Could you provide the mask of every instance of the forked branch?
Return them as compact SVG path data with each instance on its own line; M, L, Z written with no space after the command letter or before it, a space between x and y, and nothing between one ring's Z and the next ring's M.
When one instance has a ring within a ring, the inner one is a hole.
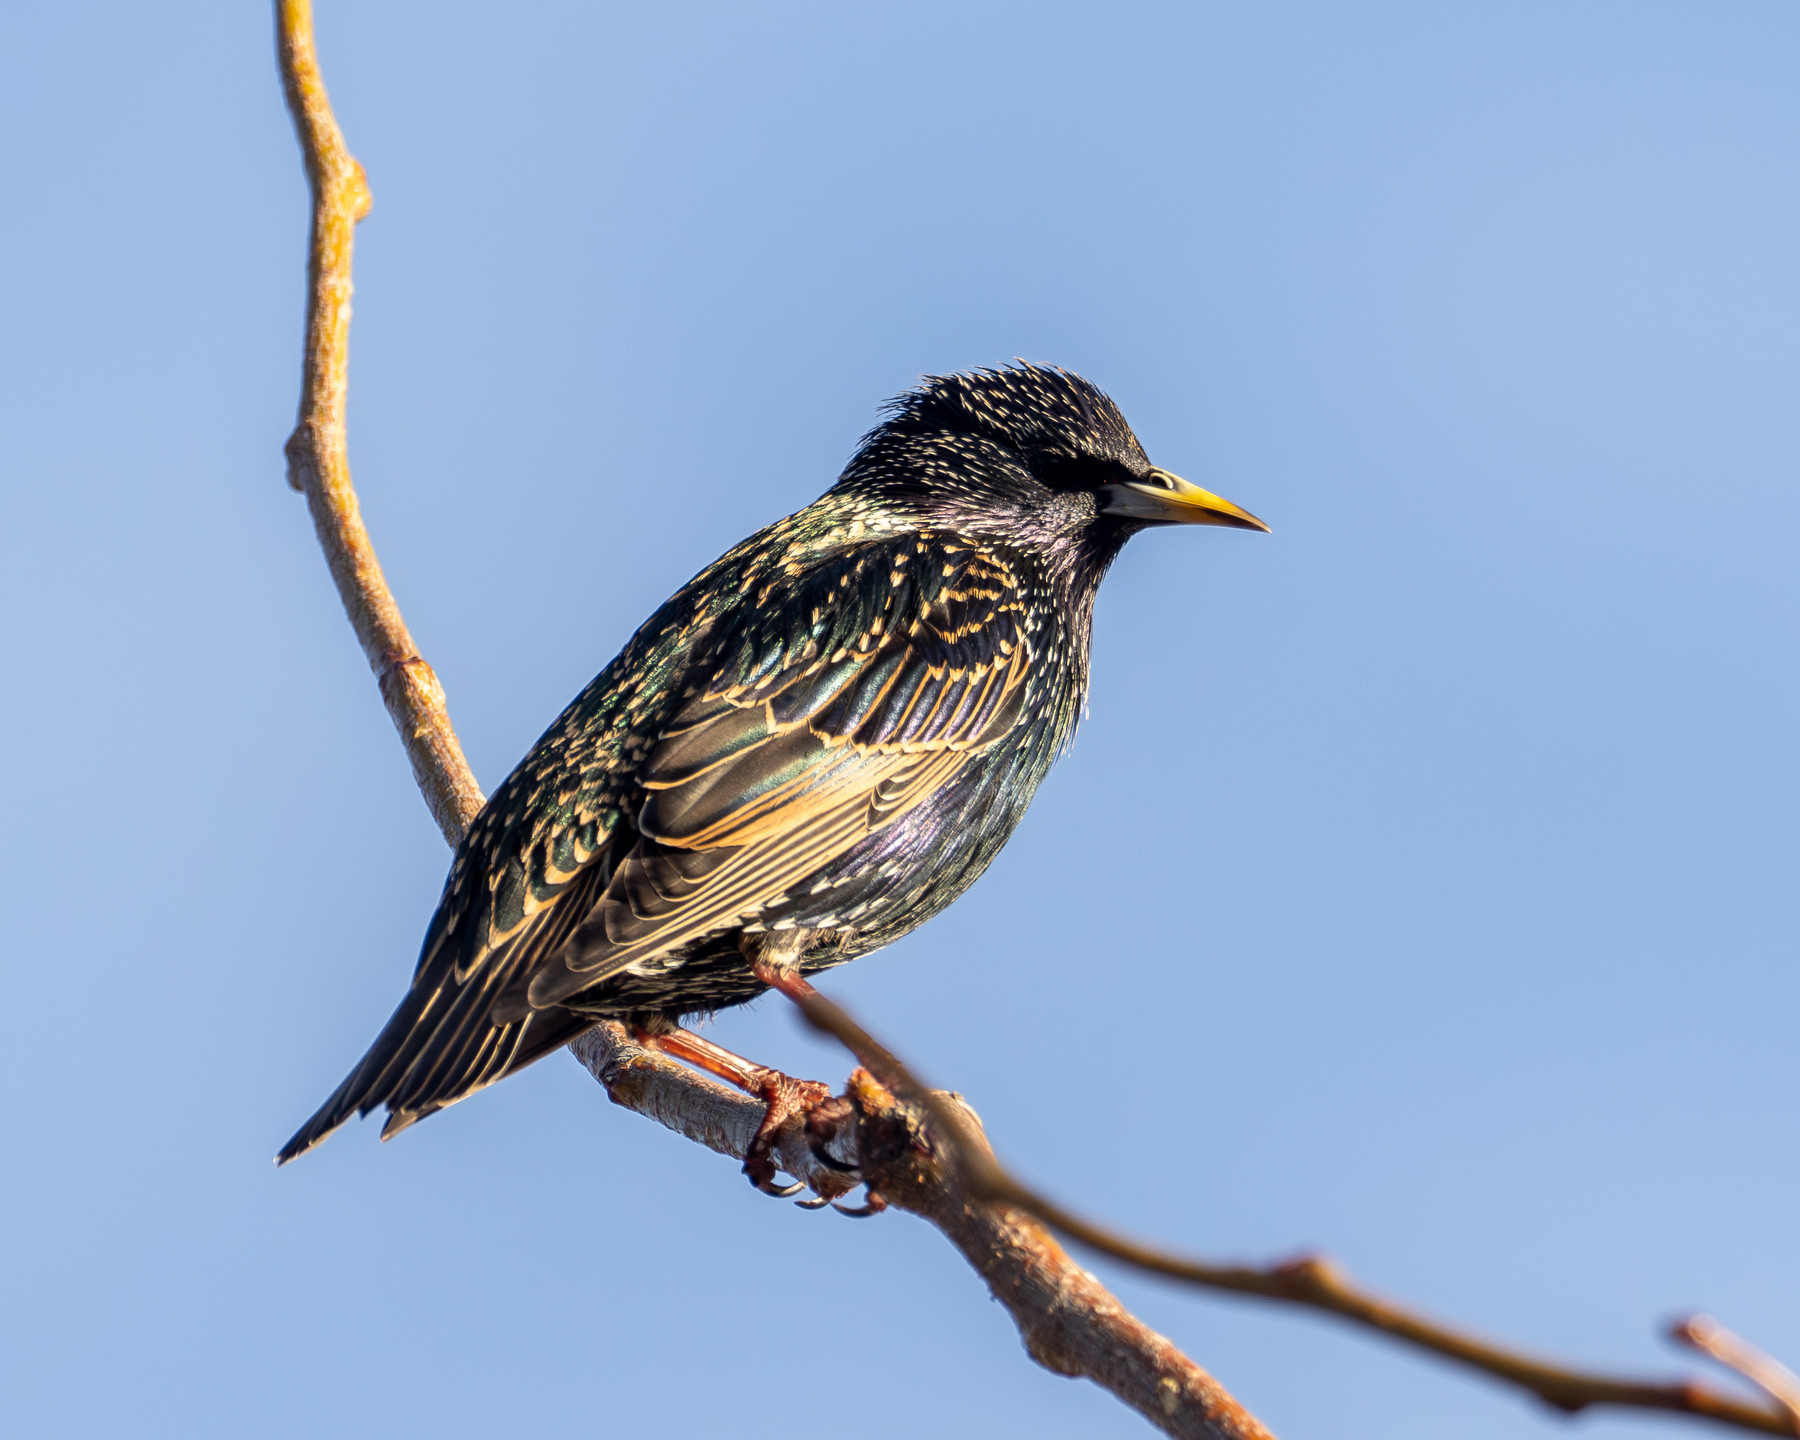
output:
M1645 1382L1588 1374L1493 1345L1362 1291L1329 1261L1313 1256L1265 1268L1214 1265L1144 1245L1078 1216L1020 1183L996 1161L972 1114L955 1098L929 1089L835 1004L816 994L800 1003L806 1021L842 1042L862 1062L847 1091L849 1123L822 1148L841 1164L853 1164L873 1195L927 1218L952 1241L1010 1310L1033 1357L1057 1373L1088 1375L1172 1435L1208 1440L1258 1440L1268 1432L1197 1366L1134 1318L1052 1240L1047 1230L1137 1268L1202 1287L1270 1298L1321 1310L1526 1389L1562 1411L1606 1405L1680 1413L1759 1433L1800 1436L1800 1383L1785 1369L1703 1316L1678 1327L1676 1336L1752 1381L1770 1400L1760 1407L1693 1381ZM299 421L287 447L289 484L304 493L341 601L378 681L430 812L454 847L484 801L451 726L441 685L412 642L363 524L347 461L345 423L353 234L371 204L368 186L333 117L314 53L310 0L275 0L279 64L313 196L305 348ZM620 1026L599 1026L570 1046L617 1102L721 1153L743 1158L762 1115L762 1104L629 1041ZM791 1127L776 1148L782 1166L825 1201L845 1193L844 1172L820 1162L811 1139Z
M968 1193L955 1156L917 1105L903 1102L863 1069L850 1076L843 1124L828 1136L812 1135L791 1119L777 1138L776 1158L823 1199L843 1194L850 1185L841 1169L821 1162L815 1146L840 1164L852 1164L879 1204L919 1214L948 1237L1011 1315L1031 1357L1055 1374L1092 1379L1169 1434L1199 1440L1272 1440L1268 1431L1209 1375L1166 1339L1138 1321L1031 1216L1011 1207L981 1202ZM763 1117L765 1105L633 1043L620 1024L600 1024L569 1046L615 1100L724 1155L743 1159ZM966 1133L980 1136L973 1115L963 1110ZM956 1107L953 1097L937 1096L936 1103Z
M938 1133L953 1147L966 1191L986 1202L1025 1211L1067 1239L1148 1272L1208 1288L1278 1300L1326 1312L1525 1389L1553 1407L1570 1413L1601 1405L1682 1413L1757 1433L1800 1436L1800 1379L1704 1316L1676 1328L1675 1335L1751 1380L1774 1403L1757 1406L1693 1380L1645 1381L1583 1372L1494 1344L1364 1291L1339 1267L1324 1257L1306 1256L1267 1267L1223 1266L1153 1247L1075 1214L1023 1184L1000 1165L983 1137L968 1130L965 1114L917 1079L909 1068L833 1002L818 994L797 1002L807 1023L838 1040L887 1087L927 1108Z

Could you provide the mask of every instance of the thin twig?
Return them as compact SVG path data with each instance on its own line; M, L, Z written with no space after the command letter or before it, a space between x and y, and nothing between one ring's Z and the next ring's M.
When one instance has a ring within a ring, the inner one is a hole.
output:
M349 152L334 117L314 52L310 0L276 0L277 54L286 97L303 154L312 200L305 349L298 423L286 447L289 485L305 494L319 540L348 617L374 673L431 814L450 843L455 845L484 803L482 792L469 768L448 717L445 694L432 668L419 654L385 579L362 519L347 460L345 412L347 396L352 254L355 225L370 211L371 197L362 168Z
M1710 1316L1695 1315L1670 1325L1670 1338L1702 1353L1746 1379L1770 1397L1786 1418L1789 1428L1781 1433L1800 1436L1800 1376L1731 1331Z
M1800 1435L1791 1406L1800 1395L1800 1383L1782 1367L1732 1336L1731 1360L1694 1337L1682 1336L1755 1381L1784 1407L1778 1411L1751 1405L1697 1381L1639 1381L1581 1372L1496 1345L1361 1290L1340 1267L1322 1256L1307 1256L1265 1268L1217 1265L1161 1250L1099 1225L1042 1196L1009 1174L943 1093L931 1089L838 1005L817 992L795 1001L808 1024L839 1041L888 1088L927 1107L938 1128L954 1148L965 1188L980 1199L1025 1211L1070 1240L1141 1269L1203 1287L1278 1300L1326 1312L1524 1388L1557 1409L1572 1412L1599 1405L1677 1412L1760 1433Z

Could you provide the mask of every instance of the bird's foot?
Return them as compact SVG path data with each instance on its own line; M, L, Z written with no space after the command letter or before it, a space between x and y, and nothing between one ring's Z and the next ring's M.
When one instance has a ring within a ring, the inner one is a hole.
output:
M758 980L802 1007L819 992L798 972L798 960L819 932L748 933L740 937L740 946ZM805 1112L808 1146L815 1160L827 1168L844 1174L858 1174L855 1167L843 1164L829 1150L846 1125L854 1124L855 1110L847 1096L828 1097ZM876 1215L888 1208L886 1200L871 1188L867 1190L864 1205L849 1208L824 1195L814 1200L796 1202L808 1208L820 1208L829 1203L838 1213L857 1218ZM751 1171L751 1160L744 1167L759 1188L764 1188ZM843 931L845 941L853 932Z
M757 1067L760 1072L746 1090L766 1103L765 1113L744 1160L743 1169L753 1185L765 1193L784 1198L797 1194L806 1187L800 1181L784 1187L776 1181L777 1166L774 1156L774 1149L781 1130L792 1118L806 1126L810 1141L813 1118L833 1101L829 1087L821 1082L800 1080L779 1071ZM814 1146L815 1157L820 1159L820 1147ZM844 1168L831 1161L832 1168Z
M807 1188L803 1181L784 1186L776 1182L775 1150L784 1128L791 1120L801 1123L814 1158L828 1170L854 1176L855 1168L832 1157L827 1147L854 1114L847 1099L831 1096L830 1087L820 1082L803 1080L748 1060L689 1031L673 1027L661 1033L638 1032L636 1039L648 1046L717 1076L765 1103L766 1109L744 1160L744 1172L759 1190L784 1199ZM811 1208L818 1208L833 1199L822 1195L817 1202L802 1201Z
M816 1162L826 1169L850 1177L861 1178L859 1167L842 1162L833 1152L848 1130L853 1132L857 1121L856 1107L846 1094L830 1097L807 1112L805 1131L809 1150ZM802 1208L819 1209L828 1205L841 1214L854 1218L862 1218L882 1213L889 1207L884 1198L871 1188L866 1190L864 1205L853 1207L843 1205L834 1195L822 1193L812 1199L796 1201Z

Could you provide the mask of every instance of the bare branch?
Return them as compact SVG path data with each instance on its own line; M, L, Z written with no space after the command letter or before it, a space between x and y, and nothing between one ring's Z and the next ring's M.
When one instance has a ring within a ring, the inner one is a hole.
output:
M305 494L318 537L342 602L404 745L428 808L449 843L455 846L484 801L449 721L444 691L430 665L420 656L387 584L361 517L347 462L346 421L353 228L370 210L371 196L361 166L350 154L332 112L314 52L310 0L276 0L277 59L312 193L306 332L298 423L286 447L289 485Z
M858 1178L820 1162L810 1145L814 1141L840 1164L856 1164L862 1180L889 1205L918 1214L946 1234L1009 1311L1032 1358L1058 1375L1093 1379L1170 1434L1195 1440L1269 1440L1269 1433L1204 1370L1128 1313L1097 1279L1077 1265L1036 1220L1007 1206L973 1201L946 1160L975 1146L985 1153L977 1119L953 1096L933 1095L934 1108L953 1114L966 1136L955 1150L938 1144L920 1109L900 1102L865 1070L851 1076L843 1122L831 1134L808 1136L800 1121L790 1120L778 1135L775 1154L782 1167L825 1199L848 1192ZM723 1155L743 1159L764 1113L764 1104L631 1042L623 1026L609 1022L579 1038L569 1047L618 1102Z
M1022 1210L1072 1241L1146 1271L1207 1288L1273 1299L1327 1312L1523 1388L1557 1409L1572 1413L1596 1405L1672 1411L1759 1433L1800 1435L1792 1407L1800 1395L1800 1384L1790 1372L1703 1317L1677 1336L1753 1379L1782 1405L1779 1411L1753 1406L1696 1381L1649 1382L1581 1372L1493 1344L1359 1289L1342 1269L1324 1257L1306 1256L1264 1268L1217 1265L1161 1250L1087 1220L1025 1186L1001 1166L984 1140L942 1093L930 1089L838 1005L816 992L794 1000L808 1024L838 1040L887 1086L928 1109L937 1129L952 1147L965 1190L981 1200Z
M866 1184L888 1204L926 1218L954 1244L1012 1316L1032 1359L1057 1374L1090 1378L1170 1435L1202 1440L1263 1440L1271 1434L1209 1375L1171 1343L1131 1315L1094 1276L1079 1266L1032 1216L1011 1205L984 1200L969 1192L964 1169L971 1154L989 1154L976 1117L958 1097L929 1091L929 1114L897 1098L865 1069L852 1074L847 1092L859 1116L859 1161ZM938 1116L952 1113L960 1139L946 1146Z
M1669 1333L1672 1339L1697 1350L1746 1379L1769 1396L1785 1416L1788 1428L1776 1433L1800 1435L1800 1376L1706 1315L1696 1315L1670 1325Z
M765 1113L765 1104L658 1053L633 1043L622 1025L609 1021L572 1040L568 1048L605 1088L614 1103L636 1112L720 1154L744 1160ZM856 1175L828 1167L814 1155L802 1123L792 1118L778 1133L774 1156L781 1168L824 1200L845 1195L859 1183ZM824 1147L842 1165L855 1166L854 1136L847 1134Z
M807 1022L844 1043L866 1068L851 1077L845 1128L821 1137L790 1121L775 1145L779 1164L825 1202L847 1192L856 1173L882 1200L927 1218L954 1243L1013 1315L1032 1357L1056 1373L1093 1378L1169 1434L1203 1440L1263 1440L1269 1433L1201 1369L1133 1317L1041 1227L1150 1272L1200 1285L1318 1308L1517 1385L1567 1412L1604 1404L1678 1412L1761 1433L1800 1436L1800 1384L1790 1372L1703 1316L1685 1323L1674 1334L1759 1385L1780 1408L1759 1409L1694 1382L1648 1383L1585 1374L1503 1349L1368 1295L1325 1259L1310 1257L1266 1268L1217 1266L1152 1248L1077 1216L1018 1182L996 1161L972 1112L958 1098L924 1087L906 1066L833 1003L815 993L798 1001ZM278 59L313 195L306 336L299 421L287 447L289 484L305 494L333 579L411 761L416 782L447 841L454 847L484 803L448 717L443 688L414 645L364 528L347 461L345 418L354 226L370 211L371 194L333 116L314 54L310 0L275 0ZM631 1042L620 1025L602 1025L569 1046L618 1103L720 1153L743 1158L762 1118L763 1104Z

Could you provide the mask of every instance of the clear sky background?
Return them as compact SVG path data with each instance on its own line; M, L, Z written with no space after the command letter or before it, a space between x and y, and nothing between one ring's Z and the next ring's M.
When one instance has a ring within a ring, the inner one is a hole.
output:
M1628 1370L1675 1370L1657 1327L1698 1307L1800 1363L1796 758L1800 516L1800 11L1784 0L1126 4L321 3L318 41L335 104L377 200L358 237L350 453L374 539L483 784L491 788L656 603L728 545L828 486L883 401L926 373L1027 358L1075 368L1115 395L1155 460L1263 514L1276 533L1160 532L1132 542L1100 597L1091 719L993 872L941 919L829 984L934 1077L967 1092L1018 1169L1097 1215L1215 1256L1264 1259L1322 1246L1382 1291L1543 1351ZM447 863L281 466L297 392L307 198L260 3L15 5L0 22L0 392L4 963L14 1020L0 1055L0 1429L27 1437L784 1436L1139 1436L1143 1423L1096 1389L1031 1366L1007 1319L936 1233L904 1215L859 1224L755 1196L732 1166L619 1109L563 1054L382 1146L364 1124L278 1174L269 1158L362 1052L403 990ZM1123 1297L1291 1440L1530 1440L1564 1425L1526 1400L1306 1315L1174 1289L1099 1266ZM767 1002L709 1032L758 1058L838 1079L847 1064ZM1585 1419L1593 1438L1678 1434L1668 1421Z

